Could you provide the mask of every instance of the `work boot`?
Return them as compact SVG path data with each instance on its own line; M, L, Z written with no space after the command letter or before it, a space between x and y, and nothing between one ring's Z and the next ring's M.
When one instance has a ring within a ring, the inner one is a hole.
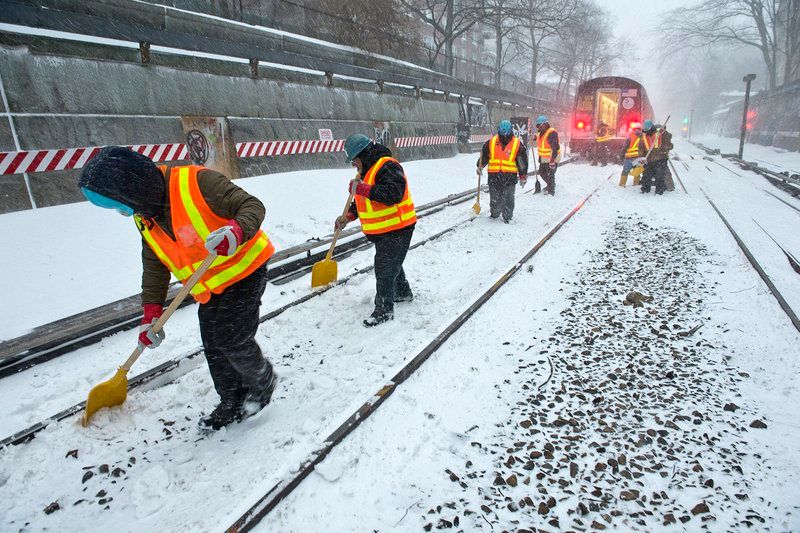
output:
M394 317L393 312L382 312L375 310L368 318L363 321L363 325L366 327L373 327L393 319Z
M221 403L208 415L201 418L198 424L201 431L216 431L232 423L241 421L245 416L242 403L226 401Z
M628 175L627 173L622 173L620 177L619 184L620 187L626 187Z
M413 293L407 293L409 294L399 295L396 294L393 301L396 303L407 302L411 302L414 298Z
M270 403L278 378L271 367L266 371L264 376L254 388L250 390L245 398L243 409L244 418L255 415Z

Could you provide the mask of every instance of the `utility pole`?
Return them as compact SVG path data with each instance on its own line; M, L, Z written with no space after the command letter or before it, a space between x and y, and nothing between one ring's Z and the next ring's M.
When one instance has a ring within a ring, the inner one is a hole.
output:
M743 114L741 127L739 151L738 152L738 158L742 160L746 132L749 101L751 82L756 78L756 74L748 74L742 79L746 84L746 89L743 110Z
M693 124L693 117L694 109L690 109L690 116L688 128L688 141L691 141L692 128Z

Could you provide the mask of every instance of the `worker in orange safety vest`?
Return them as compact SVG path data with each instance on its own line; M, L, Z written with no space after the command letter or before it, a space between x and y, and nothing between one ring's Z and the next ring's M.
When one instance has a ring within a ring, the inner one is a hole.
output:
M365 327L372 327L394 319L394 303L412 301L414 297L403 267L417 219L405 171L386 146L372 141L364 134L353 134L346 139L344 145L347 160L356 168L360 179L351 180L349 187L356 197L345 214L336 219L336 228L344 228L349 222L360 219L362 229L367 239L375 245L375 260L376 291L374 312L362 322Z
M201 418L199 425L203 431L216 430L255 414L270 402L276 383L275 373L255 340L259 319L259 308L267 281L267 263L275 248L260 227L266 213L263 204L216 171L200 166L156 166L152 160L128 148L111 146L102 149L83 169L79 182L82 193L93 205L116 210L126 216L132 216L142 237L142 297L143 313L138 340L146 348L156 348L164 338L164 331L152 332L152 324L162 315L171 275L185 283L208 255L212 252L218 256L190 292L199 303L198 313L205 356L220 402L211 413Z

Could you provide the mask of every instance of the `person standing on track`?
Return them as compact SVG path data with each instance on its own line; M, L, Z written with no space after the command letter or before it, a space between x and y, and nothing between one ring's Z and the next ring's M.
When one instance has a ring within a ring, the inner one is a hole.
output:
M547 185L544 194L555 195L555 175L560 157L560 153L559 137L555 128L551 127L546 116L541 115L536 119L537 137L537 149L539 161L539 174Z
M263 355L254 337L259 323L259 308L267 280L267 263L275 248L260 227L266 211L261 201L235 185L224 175L202 166L156 166L152 160L125 147L105 147L86 165L79 179L80 190L90 202L100 207L114 209L126 216L132 216L142 237L142 295L143 315L138 341L148 348L156 348L164 338L163 330L157 333L151 331L152 324L162 315L171 274L184 283L210 252L219 256L190 292L197 301L201 336L208 366L220 403L210 414L201 418L199 425L202 430L216 430L257 413L270 402L276 383L272 365Z
M614 137L613 131L611 129L608 125L601 121L597 129L596 134L595 142L592 148L592 155L591 166L597 166L598 162L603 166L607 166L610 155L608 144Z
M416 223L415 209L404 170L385 145L373 142L364 134L353 134L345 140L344 148L347 159L358 171L358 178L350 181L349 190L356 194L347 214L337 218L335 227L341 229L359 217L365 237L375 245L374 267L376 279L375 307L373 312L363 323L365 327L372 327L394 319L394 303L413 301L413 294L403 268L403 263L407 253Z
M656 125L650 120L645 120L643 130L644 135L643 140L645 150L650 152L645 163L645 167L641 184L641 193L650 193L651 183L655 180L655 194L662 195L666 189L666 176L668 172L668 162L669 152L673 147L671 134L664 127Z
M515 204L514 193L518 180L524 188L526 183L528 163L527 149L521 139L513 134L512 123L508 120L501 120L498 126L497 134L490 139L483 145L476 169L478 176L482 174L482 168L488 165L488 180L490 199L490 217L495 219L502 215L504 223L509 223L513 217Z
M619 183L619 187L625 187L627 183L627 179L630 172L637 163L638 159L645 156L644 145L642 141L642 126L637 122L632 125L632 131L629 137L628 142L622 153L623 163L623 167ZM633 185L635 186L639 185L640 177L638 174L634 176Z

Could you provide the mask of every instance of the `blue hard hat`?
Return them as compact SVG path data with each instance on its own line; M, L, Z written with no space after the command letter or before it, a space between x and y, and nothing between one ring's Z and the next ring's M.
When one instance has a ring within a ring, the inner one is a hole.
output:
M544 115L540 115L536 120L536 125L539 126L543 124L548 123L548 120L546 116Z
M505 136L513 134L513 129L512 125L510 121L506 119L499 121L498 129L497 131L499 135L503 135Z
M653 129L654 125L651 119L646 119L643 123L642 127L643 131L649 131Z
M134 210L130 207L120 202L107 197L85 187L81 187L81 191L86 199L93 204L100 207L110 209L115 209L121 214L128 217L134 215Z
M352 162L364 149L372 144L372 142L370 138L363 134L353 134L346 139L344 145L344 149L346 156L348 162Z

